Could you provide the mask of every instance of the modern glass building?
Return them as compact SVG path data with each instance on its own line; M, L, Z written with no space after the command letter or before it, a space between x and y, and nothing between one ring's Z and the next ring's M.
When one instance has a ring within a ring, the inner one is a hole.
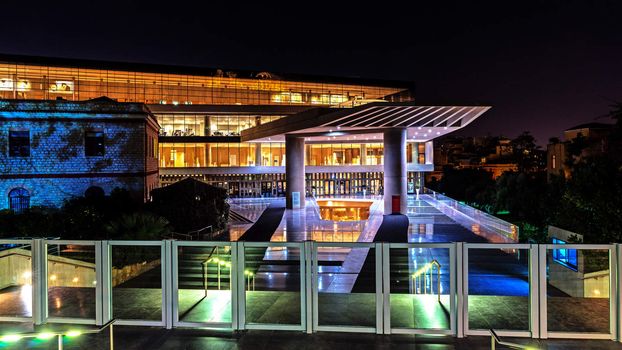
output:
M486 111L488 107L424 107L415 105L414 84L410 82L293 75L268 72L213 69L4 55L0 59L0 99L85 100L106 96L119 102L146 103L160 124L159 138L157 147L160 171L160 185L166 185L186 177L194 177L226 188L232 197L263 196L284 196L287 191L286 161L287 155L285 134L302 140L300 153L303 172L297 175L304 182L295 189L303 195L386 194L386 131L401 130L396 135L400 152L394 156L405 172L405 183L398 192L413 193L422 186L423 172L433 170L432 139L466 125Z

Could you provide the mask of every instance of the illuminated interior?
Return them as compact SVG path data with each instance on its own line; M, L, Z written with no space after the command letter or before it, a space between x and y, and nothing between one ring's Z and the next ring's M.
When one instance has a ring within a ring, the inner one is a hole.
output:
M353 84L283 80L278 76L263 72L247 77L241 77L239 73L214 70L203 75L187 74L155 73L106 69L98 69L31 64L7 63L0 63L0 98L19 99L55 99L59 97L69 100L85 100L105 96L123 102L140 102L148 104L162 104L183 105L202 104L303 105L351 107L369 100L382 99L387 96L398 94L406 89L401 88Z
M370 208L374 201L352 200L317 200L317 203L320 209L320 216L322 220L339 221L360 221L368 219L370 214Z

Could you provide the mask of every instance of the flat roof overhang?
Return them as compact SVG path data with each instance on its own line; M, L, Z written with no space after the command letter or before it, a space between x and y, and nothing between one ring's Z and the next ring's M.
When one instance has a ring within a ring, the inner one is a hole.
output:
M284 142L286 134L304 137L307 142L359 142L364 141L371 142L382 140L384 130L390 128L406 128L409 140L423 142L445 135L464 127L469 124L488 110L491 106L418 106L413 103L384 103L378 102L351 108L316 108L298 113L278 120L248 129L242 131L241 138L243 142Z

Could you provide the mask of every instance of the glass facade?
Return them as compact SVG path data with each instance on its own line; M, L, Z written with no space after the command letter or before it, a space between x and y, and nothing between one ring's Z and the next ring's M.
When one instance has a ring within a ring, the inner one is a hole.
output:
M273 121L282 118L283 116L234 115L216 115L194 114L158 114L157 118L160 125L160 136L192 137L193 136L240 136L241 131L253 127Z
M159 146L160 152L160 168L204 167L270 166L285 166L285 144L281 142L260 143L177 143L161 142ZM383 144L361 144L339 143L337 144L307 144L305 162L306 166L333 166L356 165L383 165ZM408 163L419 164L427 164L426 152L420 152L416 156L407 158ZM408 143L409 154L411 148L425 149L425 145L421 143Z
M148 104L167 104L180 105L203 104L242 104L261 105L272 104L332 106L353 106L359 101L381 99L390 96L393 101L411 101L410 94L403 88L364 85L348 83L330 83L282 80L268 73L260 73L247 77L241 77L236 73L216 70L205 75L154 73L121 70L50 66L34 64L23 64L12 62L0 62L0 98L9 99L55 99L59 97L69 100L85 100L105 96L123 102L140 102Z
M160 167L167 168L208 167L218 167L263 166L285 166L285 147L284 143L278 143L273 143L160 143Z

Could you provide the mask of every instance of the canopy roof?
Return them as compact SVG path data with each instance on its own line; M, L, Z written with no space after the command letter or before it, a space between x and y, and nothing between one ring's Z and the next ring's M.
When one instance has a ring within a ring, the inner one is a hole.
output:
M316 108L242 131L242 141L259 142L284 141L285 134L297 135L303 137L308 141L341 141L381 140L385 128L407 128L408 138L417 141L427 141L459 129L467 125L492 107L486 106L418 106L411 103L379 103L367 104L352 108Z

